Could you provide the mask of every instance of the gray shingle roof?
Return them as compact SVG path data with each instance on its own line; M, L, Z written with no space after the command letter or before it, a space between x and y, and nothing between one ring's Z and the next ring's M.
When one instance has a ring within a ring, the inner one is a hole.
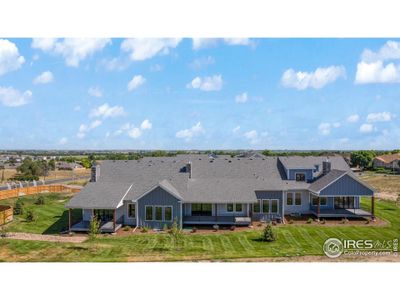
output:
M91 182L86 185L81 191L72 198L66 206L68 208L85 208L89 209L93 208L102 209L110 209L118 207L118 205L122 200L124 196L128 191L132 184L128 182Z
M308 189L310 183L287 180L277 157L247 158L242 158L220 155L214 159L209 159L208 155L179 155L175 157L159 157L155 158L149 157L131 161L104 161L100 163L100 176L98 182L88 184L80 193L73 197L68 207L80 207L85 208L100 207L116 207L131 185L132 186L124 199L134 201L156 186L161 186L172 194L186 202L206 202L223 203L239 201L244 202L254 202L256 198L255 191L269 190L270 191L281 190ZM282 163L296 167L299 161L305 162L307 167L318 163L322 164L324 157L289 158L285 156ZM349 169L343 158L330 158L333 169ZM192 179L185 170L185 166L190 161L192 165Z
M347 171L340 170L334 169L332 169L329 173L323 176L316 180L309 186L309 190L313 191L313 192L317 193L345 174L349 172Z

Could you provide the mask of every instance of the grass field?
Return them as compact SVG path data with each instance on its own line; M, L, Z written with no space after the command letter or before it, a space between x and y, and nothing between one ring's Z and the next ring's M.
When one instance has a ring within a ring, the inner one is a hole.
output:
M377 216L388 221L388 226L329 226L308 224L304 225L286 225L275 227L278 235L278 241L271 243L259 242L260 230L203 234L185 234L180 243L176 248L170 235L166 233L152 234L138 234L126 236L103 236L93 241L89 241L79 244L57 243L38 241L0 240L0 261L163 261L208 260L253 259L268 257L281 257L286 258L313 255L323 255L322 246L327 238L388 240L400 237L400 209L393 202L383 201L377 201L376 206ZM39 219L34 223L27 223L20 219L9 226L9 230L43 233L53 233L66 225L66 215L63 207L66 199L66 195L48 194L45 207L33 205L34 197L23 197L28 202L25 206L36 210ZM364 209L369 209L369 200L362 203Z
M78 170L71 171L65 170L61 170L49 171L49 175L45 177L40 177L40 180L51 180L56 179L71 178L79 176L90 176L90 169L80 169ZM1 181L1 173L4 170L0 170L0 184L2 184L7 181L11 178L17 173L16 169L5 169L4 172L4 182Z
M394 201L400 193L400 175L386 175L373 172L364 172L360 178L372 186L376 189L378 193L380 193L383 198L389 198Z

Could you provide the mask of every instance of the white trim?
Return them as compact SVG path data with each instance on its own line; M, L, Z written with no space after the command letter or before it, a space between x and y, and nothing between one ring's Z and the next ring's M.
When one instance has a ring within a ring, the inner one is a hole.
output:
M312 201L313 200L312 197L313 196L320 198L326 198L326 204L321 204L321 203L320 201L320 206L328 206L328 196L326 196L312 195L310 192L309 197L310 201L310 205L314 207L316 207L319 205L314 205Z
M297 191L287 191L286 198L285 202L284 202L287 206L292 207L298 207L302 206L302 198L303 200L302 194L304 193ZM292 204L288 204L287 201L287 196L288 194L292 194ZM300 194L300 204L296 204L296 194Z
M226 213L243 213L243 205L245 204L238 202L234 202L236 203L226 203L225 205L225 209ZM232 211L228 211L228 205L233 205L233 209ZM242 207L242 210L237 210L237 207L236 207L239 203ZM217 203L216 203L217 205L219 204Z
M280 211L279 206L279 199L273 198L271 199L260 199L261 202L262 200L262 205L260 207L261 214L280 214L279 211ZM277 212L272 212L272 201L277 201ZM264 202L267 201L268 201L268 212L264 212L263 208L264 206Z
M174 210L173 205L145 205L145 222L173 222L174 218L173 216ZM166 207L170 207L171 209L171 220L166 220L165 217L165 209ZM152 220L146 219L146 213L147 207L152 207ZM160 207L161 209L161 220L157 220L156 217L156 208L157 208ZM182 220L182 216L181 214L181 218Z
M118 204L116 208L118 208L123 205L123 201L126 196L130 190L132 188L133 184L131 184L128 189L125 193L122 198Z
M161 205L156 205L152 206L154 207L154 220L152 221L161 222L162 222L164 218L163 217L163 206ZM160 208L161 210L161 219L157 219L157 208Z

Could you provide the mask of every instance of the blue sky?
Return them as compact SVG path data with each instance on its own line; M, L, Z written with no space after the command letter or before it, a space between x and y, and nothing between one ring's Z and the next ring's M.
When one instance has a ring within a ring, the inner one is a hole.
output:
M272 149L399 149L400 135L400 39L111 39L0 39L0 148L7 149Z

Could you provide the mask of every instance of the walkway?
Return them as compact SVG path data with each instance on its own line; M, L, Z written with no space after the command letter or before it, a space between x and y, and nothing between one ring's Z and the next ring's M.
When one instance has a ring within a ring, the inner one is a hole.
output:
M69 243L81 243L87 240L88 236L64 236L50 235L46 235L30 233L11 232L7 234L5 238L21 240L42 241L54 242Z

